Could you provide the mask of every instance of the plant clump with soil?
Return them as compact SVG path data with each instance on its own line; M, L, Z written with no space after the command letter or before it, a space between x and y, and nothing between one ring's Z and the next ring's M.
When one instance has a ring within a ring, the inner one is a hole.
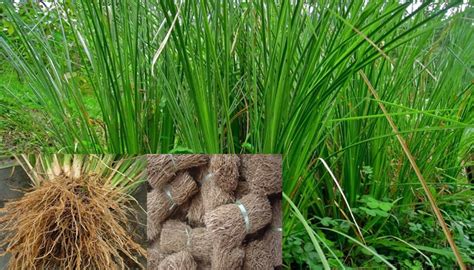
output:
M8 265L9 269L122 269L142 267L139 258L146 255L145 249L135 242L134 236L129 232L131 228L129 224L133 215L131 206L132 198L123 188L116 186L101 174L88 173L74 174L59 170L60 173L53 174L46 180L37 181L21 198L7 202L4 208L0 209L0 234L2 238L1 245L11 256Z
M30 190L21 199L7 203L0 218L0 231L6 234L3 244L7 246L6 251L12 254L9 265L9 269L101 269L105 267L109 269L126 268L126 257L138 264L136 256L144 253L143 248L135 242L127 231L124 221L128 220L128 211L122 204L129 199L121 191L105 184L99 177L92 176L75 179L63 176L50 181L45 181L40 187Z

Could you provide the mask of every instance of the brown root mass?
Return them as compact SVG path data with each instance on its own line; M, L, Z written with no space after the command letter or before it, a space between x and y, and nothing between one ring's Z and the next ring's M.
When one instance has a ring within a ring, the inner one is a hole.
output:
M208 229L212 234L212 240L216 243L225 247L229 249L234 247L239 246L244 239L246 235L246 229L245 224L239 209L235 204L227 204L219 207L210 212L205 214L205 222Z
M210 269L217 270L238 270L242 269L243 262L245 257L245 253L244 249L240 247L230 248L224 248L217 246L213 249L212 260L212 264L211 262L212 268Z
M158 269L159 265L161 262L166 256L161 252L159 244L159 240L155 240L148 249L147 258L147 265L148 263L147 269L149 270L153 270Z
M251 191L254 193L261 195L267 195L281 193L282 189L282 164L280 155L242 155L242 166L241 171L245 179L249 182Z
M190 224L197 227L204 226L204 207L203 203L202 194L200 190L191 200L190 203L186 217L187 219Z
M165 220L171 214L174 209L173 203L167 196L165 193L158 190L153 190L147 193L147 212L150 223L155 224L159 224ZM149 235L148 238L152 238Z
M247 244L245 248L245 258L242 269L247 270L269 270L274 269L274 265L273 261L274 259L270 251L270 246L263 240L254 240Z
M207 213L215 209L216 207L236 201L235 198L232 194L225 191L217 185L215 181L215 177L213 175L206 180L202 181L201 191L203 203L204 212Z
M250 174L250 170L249 172L251 166L252 158L255 155L245 154L241 154L243 155L239 155L239 156L241 160L241 164L239 172L240 172L240 176L247 182Z
M218 270L237 269L271 269L282 266L281 236L281 198L276 195L281 192L281 157L276 155L214 155L195 165L186 168L178 166L181 156L161 155L162 157L155 160L154 177L162 180L150 180L153 187L148 203L149 215L152 221L161 226L161 233L158 227L150 228L150 233L154 233L154 246L160 246L155 250L149 248L149 259L153 262L148 265L154 269L214 269ZM161 161L162 171L156 169Z
M174 210L176 206L180 205L184 203L198 191L197 185L191 176L187 173L183 173L178 175L175 180L165 187L169 192L169 196L163 191L155 189L148 193L147 200L147 204L148 214L150 218L150 222L157 224L162 222L171 215Z
M183 204L176 208L176 210L170 215L169 219L173 219L181 221L186 222L187 214L188 211L191 206L191 200L188 200Z
M176 175L178 171L207 164L210 158L206 155L191 154L193 155L148 155L147 157L148 161L147 164L148 180L151 186L156 189L161 189L165 185L171 181Z
M198 187L196 183L192 177L186 172L176 175L178 176L165 187L169 189L173 201L178 205L182 205L184 203L194 195L198 192Z
M201 262L197 262L198 264L198 265L197 269L200 270L211 270L212 268L210 263Z
M181 251L168 256L160 263L158 270L193 270L197 269L197 264L192 256L189 252L185 251Z
M142 267L137 257L146 255L146 251L132 239L126 228L130 209L124 205L129 202L129 196L118 189L104 183L101 178L92 176L75 179L61 176L53 180L43 182L41 186L35 188L16 201L8 202L0 212L0 231L4 236L4 240L0 244L6 248L6 252L12 254L9 264L9 269L122 269L130 267L126 262L131 261Z
M243 215L237 204L229 204L221 206L206 214L205 217L205 222L209 231L212 233L213 240L221 247L225 249L236 247L241 244L247 234L251 234L256 232L266 226L271 220L272 216L272 212L270 204L267 198L256 195L251 193L243 197L240 203L245 207L249 220L249 229L247 230Z
M240 199L244 196L250 193L250 187L248 182L246 181L239 181L238 184L237 188L235 191L235 195L236 199Z
M151 241L157 238L160 234L161 230L161 226L160 224L153 221L151 217L151 215L147 215L147 238L150 242Z
M166 254L168 254L176 252L181 251L187 248L188 238L188 233L190 237L191 232L191 228L186 224L182 222L175 220L168 220L163 223L162 232L160 239L160 246L162 251Z
M211 256L212 252L212 239L210 234L207 228L201 227L203 228L196 228L192 230L191 251L194 257L201 262L205 262L210 263Z
M245 207L249 217L250 225L250 229L248 233L251 234L256 232L264 227L271 222L272 216L272 211L271 206L269 200L265 197L259 196L255 194L249 194L244 196L240 201Z
M209 167L210 171L213 175L216 184L223 190L228 193L234 191L237 187L239 178L239 174L240 158L236 155L213 155L210 160L210 164Z
M275 267L283 265L282 264L282 217L281 198L279 198L273 202L272 209L273 214L272 215L272 222L271 226L265 234L264 236L264 240L266 243L266 245L270 247L271 256L273 259L273 264Z
M185 250L190 252L197 261L204 262L210 262L210 259L212 251L212 244L210 236L206 228L197 228L193 229L185 223L174 220L168 220L163 225L162 234L160 240L160 246L162 251L166 253L171 253Z

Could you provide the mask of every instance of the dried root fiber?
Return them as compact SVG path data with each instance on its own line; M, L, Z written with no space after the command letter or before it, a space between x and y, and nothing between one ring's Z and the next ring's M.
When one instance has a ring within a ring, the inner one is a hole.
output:
M158 269L161 270L196 270L197 268L197 264L194 259L192 255L189 252L185 251L182 251L175 253L164 258L162 262L160 264Z
M147 164L148 180L151 186L156 189L160 189L161 188L168 183L175 177L177 172L182 170L201 166L207 164L210 158L206 155L199 155L193 154L191 155L148 155L147 157L148 161Z
M151 241L157 238L160 234L161 230L161 226L160 224L153 221L151 217L151 215L147 215L147 238L150 242ZM149 194L150 200L151 198Z
M160 246L163 252L168 254L176 252L187 249L190 244L191 227L184 223L176 220L167 220L163 225L162 234L160 238Z
M248 181L252 192L261 195L267 195L281 193L282 189L282 163L280 155L241 155L243 167L241 170L244 178Z
M158 269L159 265L164 258L166 257L161 250L159 244L159 240L155 240L150 246L147 251L148 251L147 256L148 260L147 261L147 269L150 270L154 270Z
M245 256L245 252L243 248L239 247L231 248L224 248L217 246L213 248L213 252L211 266L211 270L235 270L242 269L243 264Z
M206 228L197 228L193 229L188 225L182 222L174 220L168 220L163 225L163 229L160 241L161 250L166 253L171 253L183 250L189 251L195 259L201 262L210 262L212 250L212 240Z
M165 170L156 170L150 174L156 179L150 181L153 188L149 194L148 205L150 224L158 224L148 230L153 236L153 248L149 250L149 259L151 269L210 269L214 270L253 269L272 269L281 265L281 228L281 199L277 195L281 190L281 160L279 156L265 155L252 156L248 155L211 155L191 167L177 166L179 156L172 157L164 155L155 161L154 168L159 162Z
M235 195L236 199L240 199L244 196L250 193L250 187L248 182L246 181L239 181L238 184L237 188L235 192Z
M207 174L201 182L201 191L203 204L204 212L207 213L219 206L230 203L235 201L235 198L233 194L229 193L224 190L218 185L217 185L215 176L212 174Z
M281 198L278 198L273 202L272 207L272 220L271 227L267 231L264 236L264 240L266 244L270 249L271 256L273 259L273 266L276 267L282 265L282 213L281 204Z
M172 212L177 206L181 205L194 195L198 190L197 184L189 174L184 173L177 176L176 179L169 184L165 186L163 191L155 189L148 193L147 204L148 214L152 223L160 223L170 216Z
M189 223L194 226L201 227L199 226L204 226L204 208L202 194L200 190L191 200L190 203L186 217Z
M212 234L213 239L223 248L230 247L235 247L239 246L247 234L251 234L256 232L266 226L271 220L272 216L272 212L270 204L267 198L252 193L245 196L239 201L236 203L224 205L217 208L205 215L205 222L208 229Z
M147 208L149 224L159 224L165 220L172 212L175 208L175 204L170 200L164 192L157 190L151 190L147 195ZM148 238L154 239L155 235L149 235Z
M146 255L146 251L135 242L126 228L130 210L126 206L130 196L106 183L100 177L92 176L86 176L75 179L64 176L58 176L57 178L44 182L28 192L20 199L8 203L0 210L0 231L5 237L0 245L6 247L6 252L12 254L9 264L9 269L122 269L140 265L138 257ZM134 262L135 266L130 266L128 262Z
M237 188L239 177L240 158L236 155L213 155L210 160L210 164L209 168L210 172L213 176L215 183L223 190L228 193L232 192Z
M242 269L247 270L269 270L274 269L274 264L272 255L270 251L270 248L264 240L254 240L247 244L245 248L245 258Z
M176 178L171 182L163 188L164 191L169 193L171 199L175 204L180 205L184 203L189 199L195 194L197 193L198 189L196 182L194 180L186 171L182 173L178 174Z

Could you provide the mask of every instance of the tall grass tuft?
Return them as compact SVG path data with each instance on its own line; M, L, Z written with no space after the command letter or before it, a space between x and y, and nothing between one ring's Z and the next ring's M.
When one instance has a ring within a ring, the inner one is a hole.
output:
M388 228L395 230L389 239L402 239L403 231L391 227L393 216L403 225L412 218L406 213L417 206L429 211L426 196L379 104L383 104L404 138L441 209L448 199L467 190L459 185L463 168L472 153L472 67L473 51L468 49L474 40L470 19L473 6L456 0L449 4L425 2L415 8L405 1L235 1L112 0L90 1L82 0L70 5L59 5L50 11L58 13L63 31L60 44L54 43L40 28L24 22L17 14L13 5L6 5L8 17L19 31L23 50L13 47L8 39L0 38L2 52L29 81L50 122L44 125L56 138L51 149L67 152L99 152L130 153L175 152L283 153L284 158L284 194L289 204L285 205L285 245L299 232L303 232L318 255L318 264L328 267L358 264L344 259L362 255L391 267L399 267L378 253L389 249L379 234ZM389 216L362 216L361 209L368 198L381 202L392 202ZM325 217L350 227L348 231L335 225L327 229ZM91 95L99 112L93 115L88 99ZM377 90L380 100L374 98L368 88L367 81ZM450 259L454 258L452 252L433 250ZM444 185L454 186L447 197ZM287 252L287 263L295 263ZM466 250L460 250L465 261Z

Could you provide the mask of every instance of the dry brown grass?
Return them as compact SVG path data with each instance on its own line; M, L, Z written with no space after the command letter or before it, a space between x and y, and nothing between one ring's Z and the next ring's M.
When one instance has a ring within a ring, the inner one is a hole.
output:
M124 269L138 266L143 268L138 260L139 256L146 256L146 251L134 241L132 237L127 231L127 225L131 209L126 206L130 201L130 197L120 190L112 187L100 178L92 176L75 179L62 176L45 182L29 191L21 198L15 201L8 202L0 212L0 231L4 237L1 244L12 256L9 262L9 269Z

